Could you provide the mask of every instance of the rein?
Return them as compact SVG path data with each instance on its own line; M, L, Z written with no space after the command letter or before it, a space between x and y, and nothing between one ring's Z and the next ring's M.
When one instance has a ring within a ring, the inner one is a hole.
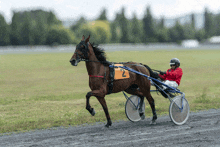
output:
M80 61L91 62L98 62L103 63L106 61L96 61L85 59L79 58ZM105 76L91 75L88 76L90 77L94 77L105 78ZM110 63L117 64L125 64L128 62L112 62ZM126 64L129 65L142 66L143 66L141 62L140 64L142 65L132 64ZM159 70L151 69L154 71L161 72L161 70ZM106 76L106 71L105 74Z
M84 40L82 41L77 45L76 50L80 50L83 54L85 58L86 59L81 58L83 57L77 53L76 52L76 57L78 61L93 62L97 62L104 63L109 61L96 61L88 60L88 54L89 53L85 52L85 50L82 50L81 45L83 45L87 51L88 49L88 44L86 44ZM109 63L116 64L125 64L129 62L111 62ZM90 77L94 77L105 78L106 76L91 75L88 76ZM141 62L140 64L142 65L132 64L126 64L128 65L143 66ZM159 70L157 70L151 69L158 72L162 72ZM106 71L105 74L106 75Z
M96 62L105 63L107 61L96 61L85 59L79 58L80 61L92 62ZM129 62L111 62L109 63L118 64L125 64ZM131 64L126 64L129 65L142 66L144 65ZM141 63L140 62L140 64L141 64ZM156 70L155 69L155 71L156 71Z
M161 72L161 70L150 69L157 72Z

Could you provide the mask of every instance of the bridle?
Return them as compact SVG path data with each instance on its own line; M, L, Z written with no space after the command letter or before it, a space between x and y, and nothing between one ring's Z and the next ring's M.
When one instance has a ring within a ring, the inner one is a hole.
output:
M88 43L86 44L84 40L80 42L76 47L76 51L78 50L83 53L83 56L77 53L79 52L76 52L76 59L78 61L82 61L93 62L97 62L104 63L104 61L97 61L89 60L88 58L88 54L89 48L88 47ZM82 46L86 47L84 48L80 46ZM84 59L83 57L84 55Z
M76 47L76 51L78 50L83 53L83 54L85 58L85 60L82 55L78 54L78 52L76 52L76 59L78 61L84 61L88 60L88 53L89 49L88 48L88 44L86 44L84 40L80 42ZM80 46L82 46L86 47L84 48Z

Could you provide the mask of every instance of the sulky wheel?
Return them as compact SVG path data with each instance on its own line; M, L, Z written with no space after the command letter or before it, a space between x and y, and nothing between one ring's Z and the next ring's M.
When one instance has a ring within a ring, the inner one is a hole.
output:
M128 119L133 122L136 122L141 120L141 118L139 114L139 107L140 107L139 105L141 100L140 97L136 96L137 95L133 95L129 97L126 102L125 107L125 112ZM143 101L142 109L144 113L145 111L145 103Z
M181 96L176 96L176 98L175 96L170 104L169 111L169 113L170 117L173 122L177 125L181 125L183 124L188 120L189 116L190 108L187 100Z

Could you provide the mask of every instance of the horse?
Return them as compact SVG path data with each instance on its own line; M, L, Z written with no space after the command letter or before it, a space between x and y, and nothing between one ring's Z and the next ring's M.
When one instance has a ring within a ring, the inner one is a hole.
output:
M86 95L86 108L90 113L93 117L95 114L95 110L91 106L89 101L91 96L95 96L102 106L108 123L104 126L108 127L112 125L112 123L108 109L105 99L105 97L108 93L110 89L112 93L117 93L123 91L129 94L140 96L141 100L140 104L142 105L145 97L148 101L152 109L153 117L150 124L156 124L157 115L156 113L154 100L150 92L151 83L146 77L139 75L129 71L130 77L125 79L119 80L115 80L111 81L110 77L110 68L111 62L107 61L105 51L97 46L93 44L89 43L90 34L86 40L84 35L83 35L80 43L77 45L74 53L70 60L70 62L73 66L77 66L80 61L85 61L85 63L89 77L89 86L91 90ZM141 63L131 62L124 62L123 65L149 76L154 74L148 66ZM140 105L139 115L142 116L143 114L142 110ZM114 83L113 84L112 91L109 86L110 82Z

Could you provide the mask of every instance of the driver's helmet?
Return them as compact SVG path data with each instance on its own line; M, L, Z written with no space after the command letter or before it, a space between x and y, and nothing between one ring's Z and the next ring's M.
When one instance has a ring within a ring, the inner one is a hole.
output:
M180 66L180 62L178 58L172 58L170 61L170 67L172 65L176 65L178 68Z

